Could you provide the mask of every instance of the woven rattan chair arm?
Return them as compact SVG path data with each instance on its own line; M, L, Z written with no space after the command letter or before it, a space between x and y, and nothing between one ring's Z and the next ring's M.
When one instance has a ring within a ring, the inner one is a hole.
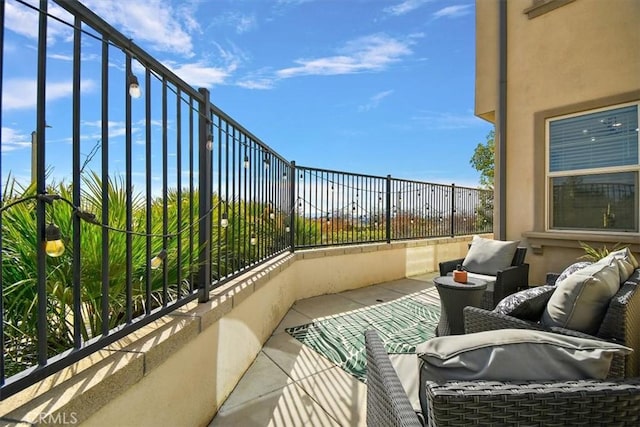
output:
M545 330L542 325L532 322L519 319L509 316L480 308L468 306L463 311L465 328L465 333L469 333L511 328L522 329Z
M449 273L454 271L455 270L457 266L462 264L464 260L464 258L459 258L461 259L457 259L443 262L439 263L439 271L441 276L445 276Z
M497 272L496 281L493 290L493 308L505 297L528 287L528 282L529 264L525 263L517 266L511 266Z
M425 390L430 425L443 426L488 425L637 425L640 415L640 378L614 381L602 380L588 380L557 382L543 382L451 381L440 383L426 381Z
M411 404L392 364L377 331L369 330L365 332L365 344L367 360L367 426L395 426L418 427L422 425Z

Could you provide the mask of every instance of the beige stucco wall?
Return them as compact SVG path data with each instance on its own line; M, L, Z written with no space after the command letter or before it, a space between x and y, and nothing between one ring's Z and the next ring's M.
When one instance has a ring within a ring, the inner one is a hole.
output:
M475 64L476 68L475 79L475 114L491 122L495 122L495 111L497 107L498 69L498 2L494 0L476 0L476 53Z
M597 0L578 0L531 19L523 12L533 4L533 0L509 0L507 4L507 103L506 236L508 240L535 240L535 246L528 252L527 261L531 264L530 281L541 283L547 271L556 271L572 262L581 254L580 250L567 250L564 246L578 247L577 240L589 241L589 235L566 236L560 247L554 245L559 241L546 240L539 235L532 239L527 233L533 231L544 232L544 201L545 139L543 126L544 116L559 112L575 112L626 100L640 99L633 91L640 91L640 2L636 0L617 0L613 2ZM480 0L476 2L477 14L478 56L485 50L491 52L491 48L483 47L479 43L495 46L497 42L484 27L496 25L497 0ZM477 83L487 87L476 88L476 107L489 105L496 100L495 85L497 69L483 64L477 71ZM618 242L631 244L636 253L640 250L640 236L599 235L594 240L610 246ZM487 107L475 112L486 116Z
M32 423L40 421L65 421L88 426L117 426L124 425L147 426L170 425L206 426L256 357L263 345L296 300L319 295L339 292L437 270L439 262L462 257L466 254L471 237L458 237L415 241L318 249L283 255L212 292L210 301L205 303L191 303L147 326L54 376L0 403L0 417Z

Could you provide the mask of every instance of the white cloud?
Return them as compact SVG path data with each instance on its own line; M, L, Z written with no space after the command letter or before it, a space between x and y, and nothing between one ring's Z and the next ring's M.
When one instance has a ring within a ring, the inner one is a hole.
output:
M370 71L378 71L385 68L392 63L399 61L401 57L411 54L410 43L400 41L382 34L362 37L348 42L345 47L339 50L340 55L324 57L313 59L302 59L294 61L300 66L282 69L276 72L279 78L288 78L303 75L332 75L347 74Z
M228 12L215 17L212 21L212 25L222 25L226 26L233 27L237 34L242 34L247 32L257 27L257 21L255 15L248 15L237 12Z
M472 12L472 5L456 5L454 6L450 6L443 8L439 10L433 14L434 18L449 17L453 18L454 17L458 17L467 15Z
M224 84L226 80L235 69L236 67L234 66L226 68L210 67L200 62L185 64L177 64L173 62L168 62L163 64L173 71L177 75L192 86L210 88L215 85Z
M192 39L188 31L194 31L200 29L192 14L196 12L192 9L183 5L177 9L173 9L169 3L162 0L126 1L82 0L84 4L106 21L112 25L119 28L127 37L131 37L135 43L146 42L155 50L172 52L190 57L194 55Z
M4 23L9 30L29 38L34 39L38 39L39 19L39 13L35 10L19 3L5 2L5 18ZM72 28L54 19L48 18L47 37L48 44L53 44L57 39L69 40L73 33ZM60 7L50 2L48 8L48 13L68 23L72 23L73 19L70 14ZM24 1L37 9L40 3L36 0L26 0Z
M363 112L368 111L372 109L377 108L382 100L393 93L393 90L388 90L376 94L372 96L367 104L359 106L357 111Z
M246 78L237 82L237 86L242 87L246 89L256 89L260 90L271 89L275 86L275 79L267 77L262 78Z
M126 135L126 127L124 121L108 121L107 125L108 131L108 135L109 139L115 138ZM83 134L82 139L89 140L98 140L102 138L101 128L102 128L102 120L96 120L94 121L83 121L82 125L89 128L93 128L100 129L100 132L96 132L89 134ZM133 126L131 131L133 135L134 134L139 133L141 129L137 127Z
M2 96L2 103L3 109L7 111L30 108L35 108L37 103L37 88L35 79L23 79L9 79L5 81ZM57 82L47 81L46 90L46 99L48 102L67 97L72 96L72 80ZM86 93L90 92L96 87L96 83L92 80L81 80L81 92Z
M6 127L1 127L1 136L2 144L0 148L2 152L8 152L12 151L26 148L30 148L31 144L31 136L22 134L18 131L14 129Z
M385 8L383 12L389 13L388 14L396 16L403 15L416 9L433 0L406 0L401 3Z
M476 117L471 113L467 114L459 114L445 113L426 111L411 119L424 125L426 129L437 130L450 130L467 128L485 123L483 120Z

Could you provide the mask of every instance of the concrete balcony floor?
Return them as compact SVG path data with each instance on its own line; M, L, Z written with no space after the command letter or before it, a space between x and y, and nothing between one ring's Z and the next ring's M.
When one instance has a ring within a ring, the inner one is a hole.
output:
M359 381L313 350L305 346L285 332L285 328L308 323L315 319L348 312L352 310L385 302L407 295L420 292L437 304L440 298L431 280L439 274L435 272L335 294L324 295L298 301L293 305L212 421L208 427L241 426L366 426L366 385Z

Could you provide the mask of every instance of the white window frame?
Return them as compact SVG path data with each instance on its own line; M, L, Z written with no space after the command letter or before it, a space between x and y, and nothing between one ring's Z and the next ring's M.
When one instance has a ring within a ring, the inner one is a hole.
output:
M574 113L548 118L545 121L545 231L552 233L566 233L604 235L636 235L640 236L640 133L638 133L638 158L635 165L607 167L556 172L550 172L550 124L555 121L605 111L612 110L635 105L637 106L638 122L640 125L640 101L634 101L600 108L582 111L578 113ZM582 229L568 229L552 228L552 179L558 177L566 177L580 175L587 175L609 173L619 173L622 172L636 172L636 202L635 200L637 214L635 221L635 231L598 230Z

